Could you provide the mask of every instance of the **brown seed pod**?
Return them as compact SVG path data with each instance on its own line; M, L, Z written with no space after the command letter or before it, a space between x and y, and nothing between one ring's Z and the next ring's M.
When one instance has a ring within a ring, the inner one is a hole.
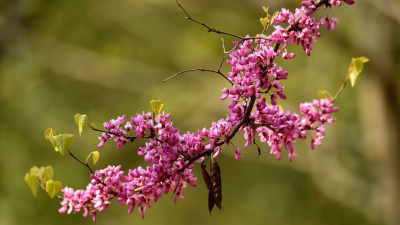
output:
M221 206L222 201L222 197L221 178L221 173L220 168L218 164L215 159L211 157L210 175L211 179L211 189L212 195L215 201L216 206L221 210L222 208L222 204Z
M213 197L211 192L209 192L208 199L208 206L210 214L211 216L211 213L214 207L215 203L215 201Z
M206 169L205 162L204 160L201 164L201 169L203 176L203 178L205 182L207 188L210 193L211 193L211 179L209 174Z
M211 179L209 174L206 169L205 161L204 160L201 164L201 168L203 176L203 178L205 182L207 188L209 192L208 197L208 206L210 215L214 207L215 203L215 201L212 194L211 185Z

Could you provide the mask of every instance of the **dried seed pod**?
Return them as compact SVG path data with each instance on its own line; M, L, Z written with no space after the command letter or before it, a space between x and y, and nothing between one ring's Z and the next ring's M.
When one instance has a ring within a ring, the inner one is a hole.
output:
M209 174L206 169L205 161L204 160L201 164L201 168L203 176L203 178L205 182L207 188L209 192L208 197L208 206L210 215L214 207L215 203L215 201L212 194L211 185L211 179Z
M222 197L221 178L221 173L220 168L218 164L215 159L211 157L211 162L210 171L212 196L213 196L216 206L221 210L222 208L222 204L221 206L222 201Z
M215 201L213 197L211 192L209 192L208 199L208 206L210 214L211 216L211 213L214 207L215 203Z
M201 169L203 176L203 178L205 182L207 188L210 193L211 193L211 179L209 174L206 169L205 162L204 160L201 164Z

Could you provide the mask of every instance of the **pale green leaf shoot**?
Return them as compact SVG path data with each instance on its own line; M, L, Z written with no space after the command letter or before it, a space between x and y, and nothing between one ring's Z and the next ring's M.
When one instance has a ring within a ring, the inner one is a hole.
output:
M100 155L101 154L97 151L94 151L93 154L93 163L96 164L99 159Z
M326 90L319 90L318 93L318 98L321 99L328 99L327 92Z
M157 116L161 113L162 107L163 109L164 104L162 100L151 100L150 103L152 107L153 111L155 114L155 116Z
M35 197L37 196L38 189L39 185L39 181L38 174L36 173L32 174L28 173L26 173L24 180L28 185L32 192Z
M86 126L88 122L88 118L86 114L80 115L82 114L77 114L73 117L75 118L75 122L77 125L79 129L79 131L80 137L82 133Z
M52 128L48 128L48 130L47 128L44 134L46 139L47 139L52 143L53 147L54 148L57 153L59 150L55 143L54 144L54 140L53 136L58 134L58 130L57 129L53 130Z
M350 80L352 88L353 87L354 87L360 73L362 72L363 68L363 64L369 61L369 59L365 57L361 57L357 58L352 58L352 61L348 69L348 76Z
M70 147L72 143L74 136L75 135L69 134L59 134L55 136L53 136L54 140L54 142L56 146L59 150L62 155L66 154L65 153Z
M51 166L47 166L45 167L41 167L39 170L39 178L42 183L46 183L49 180L51 180L54 174L54 171L52 167Z
M46 183L46 191L49 195L52 199L53 198L61 191L62 187L62 186L61 182L57 181L54 182L53 180L48 180Z

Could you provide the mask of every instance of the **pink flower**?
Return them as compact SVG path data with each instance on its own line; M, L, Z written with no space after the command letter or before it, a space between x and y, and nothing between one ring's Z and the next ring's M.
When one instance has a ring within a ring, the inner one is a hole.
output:
M333 31L335 28L335 24L338 23L338 19L336 17L332 17L332 23L331 26Z
M235 158L236 160L240 160L240 158L243 158L242 151L240 148L237 148L235 151Z

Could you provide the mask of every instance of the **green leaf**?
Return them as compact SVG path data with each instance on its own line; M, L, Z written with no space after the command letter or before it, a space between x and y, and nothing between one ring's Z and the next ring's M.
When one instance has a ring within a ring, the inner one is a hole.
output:
M326 90L319 90L318 93L318 98L321 99L328 99L327 92Z
M269 22L269 26L272 25L273 22L275 18L277 18L279 15L279 11L276 11L271 17Z
M30 169L30 172L29 170L30 175L38 175L40 169L38 167L34 166Z
M354 87L360 73L362 72L363 68L363 64L369 61L369 59L365 57L361 57L357 58L352 58L352 61L348 69L348 76L350 80L352 88L353 87Z
M268 24L269 19L267 17L265 18L260 18L260 21L263 27L266 27Z
M50 166L46 166L48 167L41 167L38 174L39 174L39 178L42 183L46 183L49 180L51 180L54 174L54 171L52 167Z
M49 136L53 134L53 132L52 128L49 128L45 130L44 135L46 139L49 139Z
M82 114L77 114L73 117L75 118L75 122L77 125L79 129L79 131L80 137L82 133L86 126L88 122L88 118L86 114L80 115Z
M155 116L159 115L161 111L162 107L163 109L164 104L162 100L152 100L150 101L154 114L155 112Z
M269 7L262 6L263 11L268 15L270 15L268 13Z
M271 16L269 15L268 11L269 7L262 6L263 10L267 15L265 18L260 18L260 21L264 28L266 28L269 22Z
M260 21L263 26L265 29L266 30L268 29L270 25L272 25L274 19L278 17L279 15L279 11L275 12L272 16L268 13L269 7L266 7L264 6L262 7L265 13L267 14L265 18L260 18Z
M55 145L56 145L62 155L66 154L65 153L70 147L72 143L74 136L75 135L69 134L58 134L60 135L53 136Z
M46 139L48 139L52 144L56 152L60 151L59 150L57 146L56 146L54 142L54 138L53 137L58 134L58 130L57 129L53 130L52 128L48 128L48 130L47 128L44 134Z
M62 187L62 183L58 181L56 181L50 180L46 182L46 191L52 199L53 197L54 199L54 195L55 196L61 191Z
M49 136L49 141L52 143L55 150L57 153L59 150L59 149L54 140L54 136L52 135Z
M363 63L365 63L369 61L369 58L363 57L364 56L358 58L358 60L359 60Z
M100 155L98 151L94 151L93 154L93 161L95 165L99 159Z
M38 175L37 173L29 174L31 173L26 173L24 180L28 185L32 192L35 197L37 196L38 189L39 185L39 180Z

